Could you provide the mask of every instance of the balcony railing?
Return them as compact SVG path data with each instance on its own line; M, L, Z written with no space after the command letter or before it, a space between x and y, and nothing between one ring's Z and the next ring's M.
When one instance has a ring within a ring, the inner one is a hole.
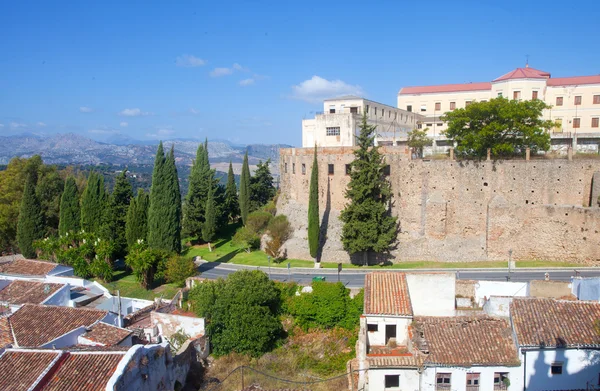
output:
M450 391L451 389L451 384L436 384L436 391Z

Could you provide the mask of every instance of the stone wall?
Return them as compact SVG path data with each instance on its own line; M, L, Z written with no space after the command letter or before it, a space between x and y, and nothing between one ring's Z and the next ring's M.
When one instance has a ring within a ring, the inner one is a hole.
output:
M410 160L408 149L401 147L383 147L379 150L386 155L393 191L393 214L398 217L399 229L397 249L392 252L393 261L414 260L470 261L485 260L506 260L510 249L514 260L543 259L553 261L600 261L600 209L592 200L592 193L596 193L592 178L600 172L600 160L509 160L503 161L461 162L449 160ZM339 215L346 202L344 191L349 180L344 167L354 159L353 148L320 148L318 152L320 209L324 241L321 261L350 262L350 257L342 248ZM288 258L310 259L307 244L307 211L309 184L314 149L281 149L281 195L278 202L278 213L287 214L295 230L293 237L286 243ZM334 171L332 175L327 175L330 163Z

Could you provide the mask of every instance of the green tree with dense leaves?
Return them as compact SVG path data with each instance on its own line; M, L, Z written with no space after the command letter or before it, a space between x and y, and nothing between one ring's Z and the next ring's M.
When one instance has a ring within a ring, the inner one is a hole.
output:
M235 182L235 178L233 170L231 160L229 165L226 188L225 187L225 192L224 207L228 222L232 222L236 221L240 214L237 189Z
M310 255L317 260L318 249L320 241L319 203L318 184L318 172L317 149L315 144L313 163L311 174L309 193L308 218L308 242Z
M138 189L138 193L136 197L131 199L127 213L125 231L128 248L132 248L139 240L147 240L148 215L149 199L148 194L142 189Z
M100 174L94 171L90 171L88 178L86 187L82 195L81 202L81 228L87 232L99 233L102 222L102 217L106 204L106 197L104 181L104 177Z
M166 251L179 253L181 249L181 200L177 169L175 165L174 148L165 157L162 142L160 142L157 152L153 172L148 215L148 247L152 249L158 249Z
M204 224L202 230L202 238L204 242L208 243L209 249L212 253L211 242L215 237L217 225L215 224L217 223L216 208L214 196L214 192L211 187L209 190L207 201L206 200L205 219Z
M164 269L168 258L168 253L159 249L148 249L145 242L137 243L131 248L129 254L125 257L125 262L132 270L138 281L144 289L150 289L155 279L155 277L159 269Z
M64 189L64 181L62 176L55 166L46 165L42 163L39 167L38 172L38 178L36 186L36 194L41 205L45 225L44 234L46 236L56 235L58 231L60 210L60 205L62 193Z
M250 198L251 194L250 181L250 173L248 161L248 152L246 151L243 161L241 174L240 178L239 199L239 203L240 213L242 220L243 224L246 224L248 215L250 212Z
M165 277L167 282L175 284L179 286L184 286L187 278L195 275L197 271L196 272L196 267L191 257L173 256L168 259L166 266Z
M60 206L59 229L59 234L64 235L68 232L77 232L80 228L80 215L79 194L76 183L75 178L70 176L65 180L64 190L62 194Z
M342 236L342 242L344 247L350 254L363 253L363 260L367 265L369 252L383 253L389 251L396 238L397 231L396 218L391 215L391 185L384 175L384 158L374 144L376 126L368 125L366 115L363 115L362 122L357 140L358 149L354 151L355 158L351 164L350 181L346 190L345 195L348 201L340 217L343 223Z
M273 184L273 177L271 174L269 167L270 163L270 159L269 159L263 163L262 161L258 163L256 171L250 180L250 211L258 210L260 208L265 205L275 196L276 190Z
M544 109L551 108L541 100L509 100L500 96L486 102L474 102L464 108L458 109L447 113L441 118L448 123L448 128L445 132L446 136L457 143L456 152L458 156L473 158L484 158L487 154L487 148L491 149L491 154L496 157L511 156L518 154L525 154L526 148L530 148L532 153L540 151L547 151L550 147L550 136L549 131L554 125L553 121L543 119L542 114Z
M44 233L44 229L43 212L39 200L36 195L35 190L36 183L33 175L27 180L22 196L17 228L17 239L20 251L25 258L35 258L36 254L33 242L43 237Z
M109 255L110 261L122 257L126 254L127 245L126 232L126 222L127 214L131 200L133 197L132 185L127 177L127 170L125 169L116 177L112 193L108 197L105 209L104 209L102 225L100 230L101 238L113 243L113 253Z
M416 153L418 157L423 157L423 153L424 147L432 145L432 140L427 136L428 128L422 130L418 129L414 129L408 133L408 138L407 143L410 148Z

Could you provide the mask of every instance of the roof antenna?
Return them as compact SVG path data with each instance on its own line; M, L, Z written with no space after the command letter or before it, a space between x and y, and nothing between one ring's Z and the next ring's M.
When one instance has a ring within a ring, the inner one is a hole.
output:
M529 63L529 56L527 53L526 58L526 66L524 67L528 68L529 66L528 61Z

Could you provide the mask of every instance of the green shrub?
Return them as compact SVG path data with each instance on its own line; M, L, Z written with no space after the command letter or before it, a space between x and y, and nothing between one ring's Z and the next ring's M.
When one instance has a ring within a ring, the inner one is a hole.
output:
M183 286L187 278L196 275L196 267L192 259L179 256L172 256L167 262L166 266L165 275L166 281L170 283L174 283L179 286Z
M105 260L98 257L89 265L89 270L92 275L101 279L106 282L110 282L113 278L113 270L110 264Z
M273 216L271 213L259 210L249 214L246 224L246 227L258 234L261 234L267 227L270 221Z
M265 205L263 206L262 210L269 213L273 216L275 216L277 211L276 206L274 201L270 201Z
M236 246L242 247L245 251L250 252L260 247L260 236L256 232L252 230L248 227L242 227L237 230L231 242Z
M285 254L281 254L281 247L289 238L292 232L291 226L286 216L284 215L279 215L273 218L272 218L267 227L267 230L271 238L266 244L266 252L277 262L281 262L286 258Z

